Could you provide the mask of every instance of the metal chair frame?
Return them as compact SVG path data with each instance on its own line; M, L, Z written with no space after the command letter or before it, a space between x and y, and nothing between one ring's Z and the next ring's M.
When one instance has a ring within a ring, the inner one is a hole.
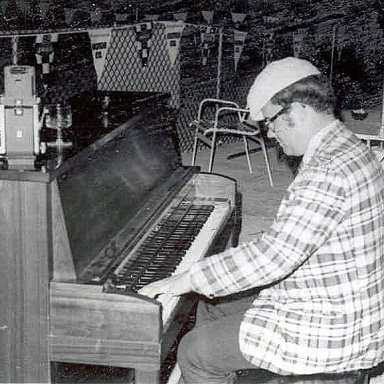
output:
M378 136L379 135L361 134L356 134L357 137L366 142L366 143L376 154L379 160L382 164L384 167L384 137ZM376 146L374 146L374 143L380 143Z
M240 107L236 102L213 98L208 98L202 100L199 104L197 119L192 122L190 126L195 129L193 147L193 151L191 164L194 165L196 160L198 140L201 141L211 148L208 171L212 173L213 164L217 141L218 134L235 135L242 136L244 142L245 152L250 173L253 173L248 142L248 138L259 144L263 153L265 162L267 169L270 184L273 188L273 182L272 175L265 143L260 130L256 123L248 119L249 113L249 109ZM216 108L213 120L204 118L204 114L207 104L214 104ZM228 121L229 114L235 117L234 121ZM225 116L227 119L225 122Z

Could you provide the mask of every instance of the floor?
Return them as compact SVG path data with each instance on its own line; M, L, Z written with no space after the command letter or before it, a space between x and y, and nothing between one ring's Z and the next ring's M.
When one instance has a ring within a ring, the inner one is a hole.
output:
M244 151L243 142L240 142L228 143L218 147L216 152L213 172L234 178L237 182L237 186L242 198L242 230L240 234L240 241L245 241L250 240L256 236L271 224L283 195L287 187L293 179L293 173L286 163L278 159L277 152L274 147L268 149L269 158L272 171L274 186L270 186L262 151L257 151L251 155L253 174L250 174L245 156L238 157L228 160L227 156ZM209 149L204 149L197 153L196 165L200 166L202 171L207 171L209 158ZM188 165L191 163L191 153L187 152L183 154L183 164Z

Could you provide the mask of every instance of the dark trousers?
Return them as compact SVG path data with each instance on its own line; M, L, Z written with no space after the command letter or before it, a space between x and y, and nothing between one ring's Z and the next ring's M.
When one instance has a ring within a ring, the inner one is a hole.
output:
M244 312L250 307L255 297L252 296L235 300L203 301L199 302L197 312L195 327L183 337L179 345L178 352L178 363L185 383L197 384L202 383L206 384L213 383L232 383L235 376L234 371L245 369L255 369L257 367L248 362L241 354L239 346L239 333L240 325L243 319Z

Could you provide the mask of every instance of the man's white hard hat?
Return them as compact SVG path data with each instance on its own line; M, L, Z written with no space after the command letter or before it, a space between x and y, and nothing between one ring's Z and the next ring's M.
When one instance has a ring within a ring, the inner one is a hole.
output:
M306 60L293 57L286 57L286 58L269 63L257 76L248 94L247 100L247 104L250 110L250 117L254 120L259 121L264 119L261 109L274 95L290 85L300 80L309 76L319 74L320 72L313 64Z

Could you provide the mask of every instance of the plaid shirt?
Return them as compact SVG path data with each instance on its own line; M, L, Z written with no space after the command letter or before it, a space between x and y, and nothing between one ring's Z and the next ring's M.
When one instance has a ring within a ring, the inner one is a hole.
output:
M244 316L239 335L240 349L247 360L259 367L281 374L309 374L323 372L340 372L372 367L384 359L384 173L377 159L367 146L336 120L318 133L311 141L297 176L288 189L283 199L274 222L258 241L246 243L196 263L191 270L191 281L194 290L207 296L222 296L254 287L264 287Z

